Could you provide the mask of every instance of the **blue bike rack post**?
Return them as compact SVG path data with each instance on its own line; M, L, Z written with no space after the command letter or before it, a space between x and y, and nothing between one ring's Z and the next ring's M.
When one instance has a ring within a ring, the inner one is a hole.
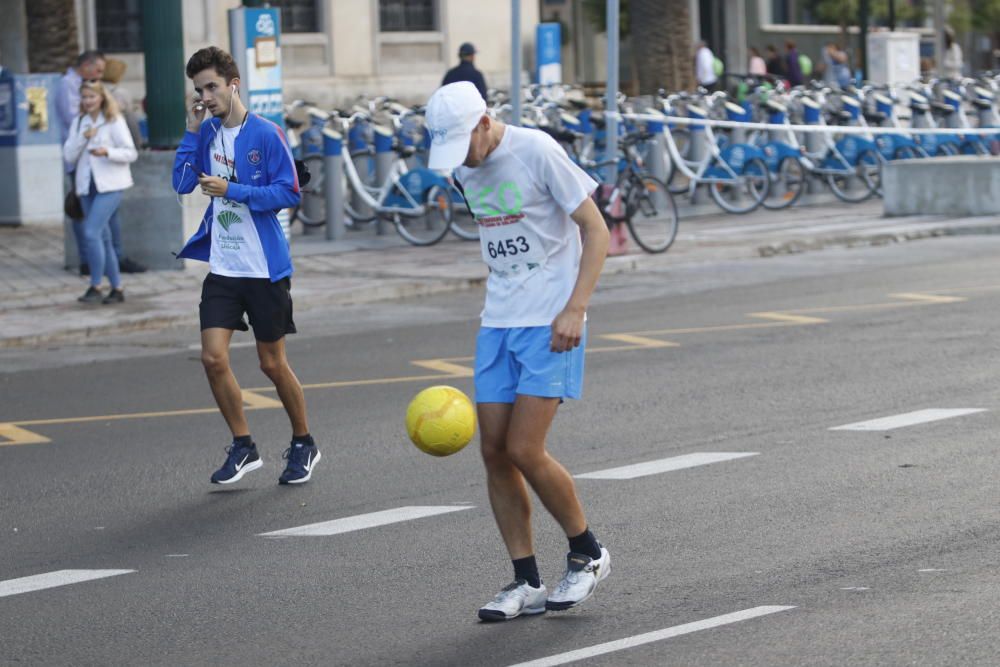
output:
M802 97L804 123L807 125L819 125L821 120L821 108L820 104L808 97ZM804 143L807 152L815 155L821 152L823 144L823 136L818 132L810 132L805 134ZM806 183L806 191L810 194L815 194L821 190L820 184L815 179L807 178Z
M315 107L310 107L307 111L310 123L308 128L301 135L301 153L303 158L315 156L320 156L324 154L324 139L323 130L329 118L329 114ZM307 218L318 219L323 215L318 198L312 197L303 198L301 205ZM303 233L307 235L318 230L305 225Z
M369 148L367 143L365 127L361 124L354 124L348 131L348 139L349 155L347 159L352 160L360 180L364 185L371 185L372 177L369 167L370 156L368 152ZM371 210L357 192L352 192L352 198L351 205L354 210L367 215Z
M693 123L689 125L691 135L690 148L690 160L695 163L701 163L710 152L708 145L708 135L705 131L705 126L699 123ZM707 112L699 107L688 105L687 110L688 116L693 119L703 120L707 119ZM699 196L698 187L691 193L691 205L697 204Z
M743 106L730 102L726 102L725 107L727 120L733 122L748 122L750 119L748 112ZM745 128L741 127L733 128L731 136L733 143L746 143L747 137L747 132Z
M648 121L646 125L646 130L653 135L651 142L653 150L649 152L649 156L647 162L650 173L656 178L666 183L669 176L669 166L667 158L668 149L664 132L664 123L659 121Z
M375 173L376 184L382 185L388 180L395 157L393 146L393 130L379 125L374 125ZM376 234L382 236L385 232L384 224L380 216L376 223Z
M345 235L343 179L339 177L343 170L343 138L341 134L331 129L325 129L323 133L324 175L324 191L327 222L326 229L326 240L339 240Z

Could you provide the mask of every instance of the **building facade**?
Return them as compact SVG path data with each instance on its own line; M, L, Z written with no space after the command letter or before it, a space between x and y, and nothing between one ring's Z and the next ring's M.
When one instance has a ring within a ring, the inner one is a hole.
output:
M359 95L389 95L407 102L424 101L439 83L446 70L458 63L457 53L461 42L472 42L477 48L476 64L492 87L507 87L511 81L511 0L271 0L270 5L282 9L282 51L285 100L305 99L325 107L345 104ZM140 0L76 0L81 48L97 48L128 63L125 84L138 100L145 95L144 64L141 39ZM240 0L182 0L184 53L189 54L207 45L229 46L227 10L241 6ZM521 32L526 69L530 66L535 27L539 19L539 0L521 0Z

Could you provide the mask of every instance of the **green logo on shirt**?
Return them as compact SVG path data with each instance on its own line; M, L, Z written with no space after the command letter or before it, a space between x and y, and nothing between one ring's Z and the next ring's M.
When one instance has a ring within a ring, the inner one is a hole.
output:
M522 194L516 183L512 181L502 182L497 188L489 187L478 189L469 188L467 192L471 204L477 215L484 216L516 215L522 212Z
M224 230L228 232L231 225L242 222L242 218L237 214L231 211L226 210L219 214L216 219L223 228Z

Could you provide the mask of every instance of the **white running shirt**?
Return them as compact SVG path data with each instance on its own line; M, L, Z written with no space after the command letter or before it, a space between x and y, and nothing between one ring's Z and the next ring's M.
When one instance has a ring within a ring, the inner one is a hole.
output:
M213 200L213 218L209 266L211 272L221 276L251 278L269 278L268 266L258 233L247 205L216 196ZM231 180L235 174L235 140L241 129L239 126L231 128L221 127L212 146L211 175Z
M577 280L582 246L579 226L569 217L597 187L597 183L572 161L556 141L541 131L508 126L497 148L476 168L459 167L456 172L479 226L482 255L490 270L482 319L482 326L502 328L548 326L567 304Z

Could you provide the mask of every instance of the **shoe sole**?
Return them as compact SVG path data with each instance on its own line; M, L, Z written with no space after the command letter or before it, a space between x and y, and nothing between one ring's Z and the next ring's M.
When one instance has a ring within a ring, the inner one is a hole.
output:
M546 601L546 609L550 611L564 611L581 604L593 596L598 584L610 575L611 571L610 555L609 561L606 567L602 568L603 574L597 578L594 588L585 596L579 600L575 601L558 602L549 600Z
M501 611L497 610L479 609L478 616L482 622L500 622L512 620L522 615L535 615L544 613L547 610L545 606L537 608L526 608L513 615L509 616Z
M310 480L313 471L318 463L321 459L321 454L318 450L315 458L305 477L297 480L289 480L283 481L279 479L279 484L283 485L292 484L301 484Z
M237 482L247 473L258 469L264 465L262 459L258 459L258 460L245 465L231 478L227 480L212 480L212 483L217 484L231 484Z

